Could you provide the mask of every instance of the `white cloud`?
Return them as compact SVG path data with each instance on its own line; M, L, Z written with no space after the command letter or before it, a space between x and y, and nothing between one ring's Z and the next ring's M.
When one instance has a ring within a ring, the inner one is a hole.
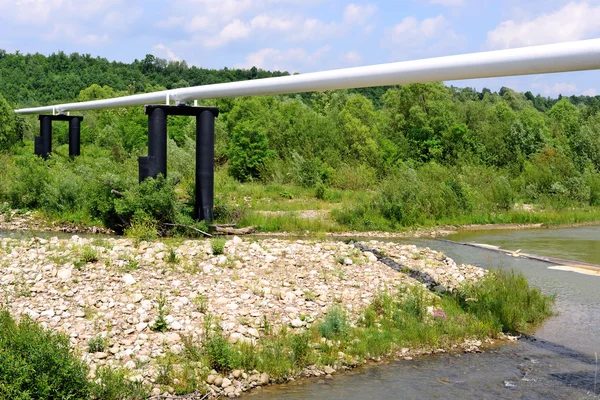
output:
M82 32L81 27L76 24L55 24L52 31L43 36L44 40L50 41L69 42L85 45L90 45L94 46L103 44L109 40L109 36L106 34L102 35Z
M579 93L579 91L576 85L572 83L558 82L550 86L550 85L542 83L535 83L531 85L531 87L541 91L544 94L548 96L556 96L560 94L565 95L573 95Z
M289 31L295 28L298 24L298 20L274 17L270 16L266 14L260 14L253 18L250 23L251 27L257 29L263 29L279 31Z
M540 15L536 19L519 21L510 20L502 22L492 31L488 32L487 41L487 47L495 49L500 49L553 43L583 39L600 33L600 5L595 6L587 2L577 2L573 1L553 13Z
M372 16L377 12L377 6L370 4L364 6L351 3L345 9L343 15L343 19L345 24L350 24L363 25L367 23Z
M238 19L235 19L230 23L223 27L216 37L212 38L208 37L202 39L203 43L206 47L220 47L225 45L233 41L243 39L248 37L251 31L251 27L249 25Z
M358 52L354 51L348 51L350 52L342 53L339 58L339 59L345 63L345 64L352 65L357 65L362 63L363 59L363 58Z
M313 65L323 58L327 54L331 51L331 47L326 45L311 53L302 48L292 48L285 50L280 50L272 48L265 48L249 54L246 58L244 63L237 64L235 68L249 68L254 67L270 70L276 70L294 72L299 72L301 66Z
M159 43L153 47L154 53L158 52L159 54L157 55L166 54L167 59L170 61L181 61L181 58L176 55L172 50L161 43Z
M582 94L586 96L596 96L598 95L598 91L594 88L590 88L586 90L582 93Z
M418 20L414 17L407 17L400 23L394 26L389 32L388 37L393 43L403 45L407 47L415 47L420 46L432 39L440 37L447 31L445 18L442 14L433 18L428 18L421 21Z
M434 4L451 7L462 6L466 5L466 0L429 0L429 3Z
M158 21L156 24L157 27L165 29L182 27L185 22L185 18L180 16L171 16L167 18L168 19Z

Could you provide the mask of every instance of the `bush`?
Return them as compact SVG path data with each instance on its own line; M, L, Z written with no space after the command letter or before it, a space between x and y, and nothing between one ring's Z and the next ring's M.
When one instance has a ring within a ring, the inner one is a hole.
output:
M129 380L125 371L120 369L114 369L107 367L100 367L97 372L98 382L92 385L91 393L94 398L105 400L140 400L148 398L150 394L150 390L147 385L141 382L133 382Z
M467 313L472 314L481 320L490 323L499 330L506 332L518 332L534 326L552 314L551 308L555 297L545 295L536 288L530 287L525 277L512 271L508 272L500 270L490 271L486 278L474 284L466 285L457 294L457 300L459 304Z
M1 310L0 315L0 379L0 398L16 400L89 399L90 386L86 378L88 370L84 363L72 354L68 337L60 333L47 331L26 316L17 324L6 310Z
M4 151L9 149L21 139L22 133L20 129L20 125L18 122L14 112L1 94L0 97L0 151Z
M246 120L237 124L233 129L230 143L228 151L229 163L229 173L236 179L242 182L260 178L260 171L263 165L276 154L268 148L268 136L264 129L256 122Z
M209 363L209 367L220 372L228 371L232 368L232 364L234 359L234 351L232 346L223 335L223 332L218 320L214 321L211 316L205 316L205 326L204 351Z
M347 334L350 326L349 325L346 314L344 310L338 307L334 307L329 310L325 316L324 320L319 325L319 332L322 337L329 339L336 339L341 338Z
M223 254L225 245L226 243L226 239L224 238L212 238L210 241L213 255L219 255Z

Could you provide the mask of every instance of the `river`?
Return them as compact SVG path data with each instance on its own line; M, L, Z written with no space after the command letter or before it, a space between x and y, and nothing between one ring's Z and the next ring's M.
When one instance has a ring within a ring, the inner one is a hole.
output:
M600 372L596 360L596 352L600 357L600 276L586 275L574 272L549 269L552 265L543 262L510 256L490 250L470 247L443 241L423 239L407 239L399 241L442 251L457 262L510 269L522 272L530 282L546 292L555 294L557 316L552 317L536 330L533 336L478 354L448 354L409 361L396 361L384 364L362 367L348 373L338 375L332 380L301 380L284 385L269 387L248 395L255 400L276 398L293 400L322 399L552 399L588 399L600 397ZM600 264L600 226L560 229L470 231L462 232L446 238L455 241L491 244L510 250L596 264Z

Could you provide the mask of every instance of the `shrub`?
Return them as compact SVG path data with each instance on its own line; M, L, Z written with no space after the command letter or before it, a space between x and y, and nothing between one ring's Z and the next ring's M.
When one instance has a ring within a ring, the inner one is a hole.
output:
M0 97L0 151L6 151L21 139L22 133L20 129L20 125L18 122L14 112L1 94Z
M103 352L105 351L107 346L106 339L101 336L101 334L90 339L88 343L88 352L90 353Z
M156 222L147 220L134 220L124 231L124 235L129 238L146 241L150 241L156 239L158 236L158 231Z
M142 382L133 382L128 379L126 371L119 369L113 369L109 367L100 367L96 374L98 382L92 384L91 389L92 396L97 399L108 400L140 400L148 398L150 391L149 387Z
M457 294L457 300L460 306L467 312L505 332L517 332L534 326L552 314L551 308L555 297L545 295L536 288L530 287L525 277L512 271L508 272L500 270L490 272L484 279L474 284L466 285Z
M82 250L81 257L81 261L85 262L86 263L93 263L98 261L98 255L97 251L93 248L89 246L84 246Z
M150 328L154 331L159 332L166 332L168 328L168 323L166 319L167 313L168 315L168 310L166 306L166 297L162 294L160 294L157 301L157 315L153 324Z
M349 325L346 314L344 310L338 307L334 307L329 310L325 316L323 321L319 325L319 332L322 337L329 339L337 339L345 336L348 332L350 326Z
M7 311L3 309L0 313L0 377L0 398L18 400L51 399L89 399L90 386L86 378L87 374L87 368L84 363L71 353L68 337L60 333L47 331L26 316L17 324Z
M219 255L223 254L225 245L226 243L226 239L224 238L212 238L210 241L213 255Z
M276 154L268 148L268 136L264 129L257 122L246 120L237 124L233 129L230 143L228 151L229 163L229 173L236 179L243 182L260 177L260 171L263 165Z
M205 356L207 357L210 368L214 369L221 372L228 371L232 368L232 364L234 357L234 351L232 346L223 335L223 332L218 320L213 320L212 316L209 315L205 317L204 330L205 330L204 345Z

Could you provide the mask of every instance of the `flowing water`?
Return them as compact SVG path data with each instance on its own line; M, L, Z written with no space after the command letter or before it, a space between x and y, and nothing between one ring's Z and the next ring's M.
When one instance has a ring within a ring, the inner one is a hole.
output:
M302 380L285 385L265 388L248 396L256 399L398 399L585 399L600 398L600 370L596 378L597 365L595 354L600 355L600 275L586 275L573 272L549 269L553 265L543 262L513 257L489 250L470 247L443 241L420 239L408 239L399 241L442 251L457 262L510 269L522 272L531 283L556 296L556 310L559 314L540 326L533 336L488 351L482 354L448 354L411 361L398 361L359 368L349 373L336 376L333 380ZM596 264L600 264L600 227L582 227L578 228L560 229L474 231L462 232L447 238L455 241L491 244L510 250L522 249L522 252Z

